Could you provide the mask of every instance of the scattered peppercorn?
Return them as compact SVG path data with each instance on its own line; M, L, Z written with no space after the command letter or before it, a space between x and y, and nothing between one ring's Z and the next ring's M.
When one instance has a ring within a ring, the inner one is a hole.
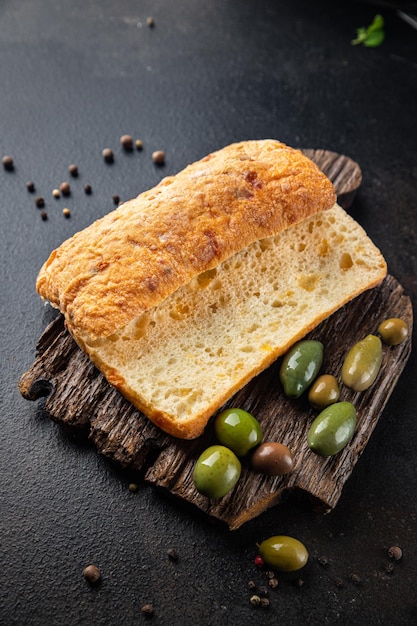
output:
M167 553L169 560L173 562L177 562L179 557L177 551L176 552L175 548L169 548L167 551Z
M302 587L304 586L304 582L305 582L302 578L299 578L295 579L293 584L297 587L301 588Z
M76 177L77 177L79 173L78 168L79 167L75 164L71 164L68 169L71 176Z
M138 150L142 150L143 148L143 141L139 139L136 139L135 144L136 149Z
M135 483L130 483L128 488L130 489L128 490L134 493L138 491L138 485Z
M106 163L113 163L114 159L114 155L112 150L110 148L106 148L102 151L102 155Z
M53 197L58 199L59 197L60 199L60 194L61 196L59 189L53 189L52 193Z
M265 572L266 577L269 579L275 578L275 573L273 571L269 570Z
M360 585L362 581L361 577L356 573L352 573L350 576L351 581L356 585Z
M260 604L262 608L268 608L270 604L270 602L268 598L264 597L263 596L260 600Z
M252 606L259 606L261 602L261 599L258 594L257 596L256 594L250 597L250 602Z
M255 589L256 587L256 583L252 580L251 579L248 583L249 590L250 589Z
M84 192L88 195L90 195L92 192L92 188L90 184L85 184L84 187Z
M154 608L152 604L145 604L141 609L142 614L146 615L146 616L150 617L152 616L154 612Z
M12 157L8 155L7 155L2 158L2 162L4 169L8 171L12 171L14 168L14 162Z
M391 546L388 550L388 557L396 561L400 560L401 559L403 554L402 549L398 546Z
M118 205L120 201L120 199L119 195L115 194L112 197L113 203L116 205Z
M149 27L153 27L155 23L154 22L154 18L152 17L148 17L146 21L147 26Z
M259 555L257 555L254 560L255 565L260 568L264 565L264 562L261 556Z
M317 559L320 565L326 568L329 566L329 562L326 556L321 556L317 558Z
M262 585L262 586L259 587L258 592L260 596L267 596L269 592L267 588L267 587Z
M130 135L126 134L122 136L121 135L120 142L123 148L127 151L132 151L133 149L133 139Z
M45 206L45 202L43 197L36 197L35 199L35 203L38 208L41 208Z
M84 577L89 584L93 585L97 583L98 583L101 578L101 574L100 570L96 565L92 564L89 564L83 571L83 573Z
M26 184L26 185L28 192L33 193L35 190L35 185L33 181L28 181Z
M270 580L269 578L268 585L272 588L276 588L278 586L279 582L277 578L271 578Z
M344 580L338 577L335 580L335 586L338 588L342 588L344 585Z
M70 185L68 182L65 181L60 184L59 188L62 194L62 195L66 196L70 195L70 190L71 192Z
M383 568L386 573L391 574L393 573L394 569L394 564L392 562L384 564Z
M159 150L152 152L152 159L155 164L164 164L165 162L165 155L164 151Z
M44 210L43 209L40 213L40 215L43 221L46 221L47 219L47 212Z
M67 218L69 218L71 214L70 209L68 208L64 208L63 211L63 215Z

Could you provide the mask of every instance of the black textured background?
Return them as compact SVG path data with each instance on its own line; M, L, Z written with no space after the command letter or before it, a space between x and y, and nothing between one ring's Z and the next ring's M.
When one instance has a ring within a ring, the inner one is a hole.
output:
M324 148L344 153L361 163L364 183L351 211L383 251L391 272L417 301L416 233L417 229L417 31L399 19L394 10L382 9L386 24L386 41L376 50L350 46L356 28L371 23L378 6L350 1L272 0L118 0L3 0L0 4L0 153L14 156L15 171L0 170L1 249L0 542L0 623L7 625L142 624L141 606L154 603L154 623L194 625L299 624L412 624L417 622L416 580L417 454L415 355L411 359L335 511L324 518L294 503L273 509L231 534L143 483L135 495L127 489L133 477L97 455L88 442L51 422L39 404L21 399L16 382L34 359L36 340L54 314L40 302L34 288L37 271L52 249L67 237L113 208L112 194L128 199L212 150L241 139L275 137L297 147ZM265 577L253 565L257 541L281 533L293 535L306 543L312 558L301 575L306 584L299 588L283 575L278 588L270 591L270 609L254 609L249 603L248 580L264 585ZM81 172L68 199L54 200L50 191L68 177L67 167L74 161ZM404 557L391 574L385 573L386 549L396 542L403 547ZM90 561L99 564L103 577L98 588L88 588L81 571ZM124 155L118 142L124 132L144 140L144 151ZM43 221L24 183L32 179L46 201L47 221ZM150 153L158 148L167 152L163 168L153 165ZM115 163L108 167L100 156L104 146L115 149ZM167 548L176 547L180 558L176 564L167 559ZM356 587L348 577L355 571L363 581ZM88 181L94 193L87 197L81 189ZM316 561L321 555L329 560L327 569ZM71 218L63 218L62 207L71 208ZM344 588L334 586L337 576L345 580ZM153 29L146 25L148 15L156 20Z

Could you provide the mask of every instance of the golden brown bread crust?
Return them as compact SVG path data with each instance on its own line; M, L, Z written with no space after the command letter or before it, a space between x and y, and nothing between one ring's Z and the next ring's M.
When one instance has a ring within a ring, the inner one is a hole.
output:
M317 212L332 207L336 199L332 184L320 171L315 164L300 152L274 140L261 140L232 144L190 165L177 175L163 179L156 187L129 201L68 240L52 253L40 271L37 281L37 292L64 313L68 326L74 335L86 334L93 338L107 336L162 300L196 275L210 269L256 240L271 236Z

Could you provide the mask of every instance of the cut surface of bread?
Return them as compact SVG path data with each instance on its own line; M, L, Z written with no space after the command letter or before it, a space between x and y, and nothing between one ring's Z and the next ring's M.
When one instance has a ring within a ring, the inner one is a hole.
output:
M79 334L76 339L109 381L163 430L177 437L191 439L201 434L211 415L252 378L272 363L296 341L304 336L333 312L357 295L381 282L386 274L386 264L381 254L358 224L338 205L316 214L272 237L259 240L228 258L219 265L196 276L162 301L107 337L92 338L86 333Z
M88 333L91 338L107 336L162 300L197 275L212 268L256 240L273 235L315 213L332 207L336 199L333 185L314 163L299 151L274 140L255 140L233 144L215 152L190 165L176 175L164 179L154 188L127 202L69 239L53 252L40 271L37 280L38 293L64 314L69 328L73 334Z

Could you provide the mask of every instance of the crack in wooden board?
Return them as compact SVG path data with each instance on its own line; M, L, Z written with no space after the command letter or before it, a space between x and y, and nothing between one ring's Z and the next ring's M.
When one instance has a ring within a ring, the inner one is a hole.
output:
M207 514L234 529L279 502L285 493L302 492L325 511L335 507L345 484L368 441L411 352L412 306L401 285L389 275L380 286L366 292L343 307L310 333L309 337L321 340L326 348L322 371L339 376L344 356L351 345L376 329L380 321L389 317L402 317L410 328L409 338L397 347L384 347L383 363L376 383L367 392L355 393L342 386L341 400L349 400L355 404L358 415L358 425L352 441L341 453L328 459L317 457L308 448L306 437L308 429L316 414L304 399L292 402L284 397L278 378L279 361L255 378L231 399L226 406L240 406L257 416L264 431L264 440L280 441L288 445L294 454L295 466L292 474L282 477L269 477L254 473L244 459L238 487L225 497L218 500L207 498L196 492L192 480L193 465L202 451L214 442L211 422L202 437L192 441L181 441L163 433L114 389L78 347L65 328L62 315L50 324L38 341L36 361L19 382L20 391L26 399L35 400L46 395L45 408L51 417L63 426L85 429L99 452L124 467L143 471L147 481L192 504ZM360 181L360 170L346 157L324 151L311 151L314 159L321 160L322 169L338 179L337 192L351 197ZM349 172L343 174L343 162Z

